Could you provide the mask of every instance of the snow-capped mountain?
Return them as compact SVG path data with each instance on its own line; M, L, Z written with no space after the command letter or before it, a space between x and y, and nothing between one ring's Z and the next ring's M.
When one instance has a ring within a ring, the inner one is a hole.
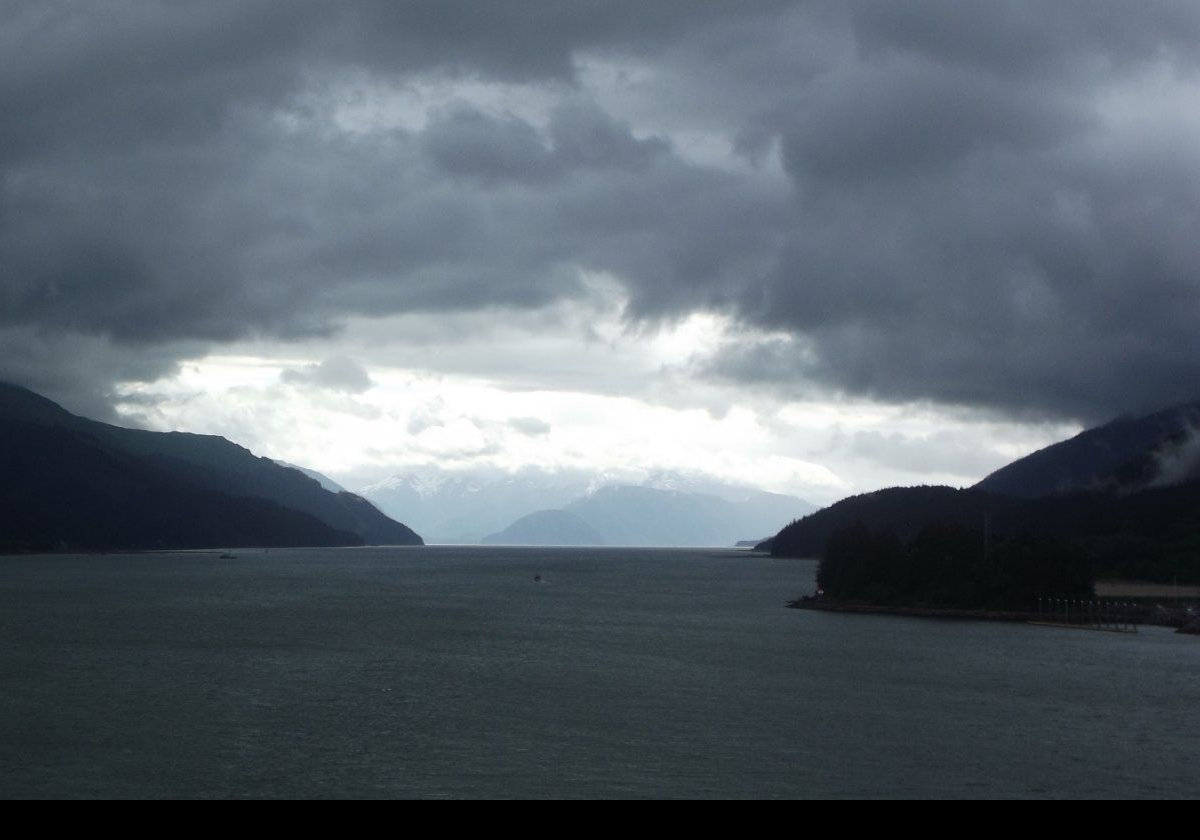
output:
M475 543L492 533L503 529L520 517L537 510L560 507L587 492L589 476L529 471L516 474L476 472L470 473L450 473L430 469L394 475L362 489L360 493L384 510L405 510L430 543Z
M513 474L494 472L451 473L432 469L400 473L361 489L360 493L390 515L399 517L423 534L427 542L474 543L496 535L529 514L567 509L583 516L608 544L681 545L731 545L739 539L755 539L773 533L793 519L811 512L815 507L801 499L734 484L704 474L656 471L641 476L579 471L552 472L529 469ZM551 521L546 516L535 521Z

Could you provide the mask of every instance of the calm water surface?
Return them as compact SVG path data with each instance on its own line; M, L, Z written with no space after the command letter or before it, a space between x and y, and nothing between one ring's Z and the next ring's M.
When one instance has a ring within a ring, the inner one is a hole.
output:
M0 558L0 795L8 797L1195 797L1200 789L1200 641L1153 627L1128 635L999 624L826 614L784 609L785 600L812 589L814 565L718 551L436 548L241 552L235 561L208 554Z

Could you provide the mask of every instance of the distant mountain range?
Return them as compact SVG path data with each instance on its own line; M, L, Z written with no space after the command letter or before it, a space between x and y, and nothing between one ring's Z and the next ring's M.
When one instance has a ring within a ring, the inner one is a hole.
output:
M821 556L832 533L857 525L892 533L906 541L927 527L938 525L977 530L981 535L1065 538L1086 551L1101 575L1200 581L1200 404L1187 404L1139 418L1123 418L1048 447L1001 468L971 488L929 487L892 488L847 498L788 525L762 546L777 556Z
M0 382L0 551L95 550L210 547L392 544L415 545L423 541L414 531L386 516L367 500L347 492L330 492L304 473L258 456L220 437L173 432L162 433L117 427L73 415L56 404L26 389Z
M561 509L540 511L522 518L501 532L489 536L483 541L494 544L669 546L733 546L741 535L765 532L810 507L797 498L758 491L740 501L732 502L717 496L642 486L610 485L598 488Z
M661 546L732 545L740 539L770 534L787 522L816 508L802 499L731 484L706 476L657 471L636 485L601 474L526 471L515 475L421 473L398 475L363 489L362 493L386 512L412 523L433 542L552 545L634 545Z
M580 474L565 474L531 471L516 475L481 472L450 473L430 468L419 473L413 472L395 475L358 491L386 513L409 523L433 543L479 543L488 535L505 528L524 515L540 510L559 507L588 491L589 478Z
M499 533L487 536L482 542L489 544L509 545L602 546L609 544L605 537L580 516L567 510L552 509L535 512L522 517Z

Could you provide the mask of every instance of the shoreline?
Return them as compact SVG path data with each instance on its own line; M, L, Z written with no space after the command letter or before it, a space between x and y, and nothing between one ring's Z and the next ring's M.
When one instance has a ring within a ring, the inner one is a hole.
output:
M1034 613L979 609L925 607L871 604L866 602L838 601L806 596L787 602L787 608L831 612L865 614L878 614L930 618L961 619L1016 622L1026 623L1043 621L1045 617Z
M1077 629L1107 632L1136 633L1138 625L1160 626L1173 628L1180 634L1200 636L1200 620L1192 614L1154 610L1145 610L1133 615L1126 613L1124 617L1099 623L1075 623L1055 620L1056 616L1033 612L956 608L943 608L876 604L865 602L835 600L810 596L803 596L787 602L787 608L840 613L889 615L906 617L1007 622L1068 629Z

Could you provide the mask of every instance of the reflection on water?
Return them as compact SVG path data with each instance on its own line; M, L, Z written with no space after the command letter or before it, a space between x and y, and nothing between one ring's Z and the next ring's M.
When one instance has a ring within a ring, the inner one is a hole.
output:
M788 611L782 604L812 586L813 565L717 551L436 548L256 552L124 556L0 558L0 791L7 796L514 796L826 797L841 796L1193 796L1200 763L1200 642L1154 627L1132 636L1011 625Z

